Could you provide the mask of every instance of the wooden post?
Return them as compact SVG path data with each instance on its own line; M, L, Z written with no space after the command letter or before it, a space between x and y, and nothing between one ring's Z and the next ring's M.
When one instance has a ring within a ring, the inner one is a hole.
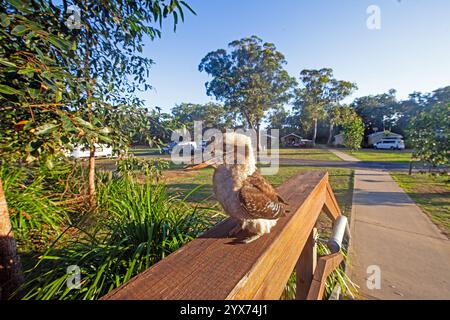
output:
M303 249L296 266L296 300L306 300L309 290L313 277L317 262L317 248L316 244L317 232L317 228L313 228L309 237Z
M323 296L327 277L340 265L343 259L343 255L340 253L335 253L327 256L321 257L318 262L318 265L314 273L313 280L309 289L307 296L307 300L321 300Z

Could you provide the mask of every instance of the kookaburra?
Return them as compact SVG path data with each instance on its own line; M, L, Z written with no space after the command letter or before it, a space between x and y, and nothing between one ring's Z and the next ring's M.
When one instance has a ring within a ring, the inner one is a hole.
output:
M249 243L257 239L261 236L267 233L276 225L278 218L284 215L286 203L276 192L274 189L259 172L256 167L256 161L252 147L251 138L243 134L233 133L226 133L223 138L223 155L206 161L198 165L193 166L187 169L200 169L209 166L215 167L213 178L213 187L216 198L224 209L225 213L238 221L238 225L229 234L233 235L244 229L252 235L242 242Z

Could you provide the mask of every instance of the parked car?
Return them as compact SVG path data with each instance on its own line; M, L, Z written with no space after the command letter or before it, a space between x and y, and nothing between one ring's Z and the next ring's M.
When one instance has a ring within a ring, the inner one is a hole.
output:
M171 154L174 147L175 148L176 146L180 148L180 150L186 146L190 147L191 153L194 153L197 148L197 143L195 142L189 141L187 142L172 142L170 143L166 146L161 148L161 149L164 153Z
M165 146L162 147L161 150L163 153L170 154L174 146L175 147L177 144L178 143L174 141L170 143Z
M397 150L401 150L405 149L404 141L400 139L383 139L373 145L374 149L382 149Z
M80 145L75 145L72 151L66 151L64 152L67 157L76 158L74 159L84 158L88 158L90 155L90 151L88 147ZM113 155L113 149L112 147L105 144L95 144L95 157L112 157Z
M165 146L161 148L162 152L167 154L171 154L172 151L175 146L179 146L181 148L184 146L189 145L191 148L191 153L194 153L200 147L202 152L205 150L207 145L210 141L208 140L202 140L199 147L198 146L196 142L172 142Z

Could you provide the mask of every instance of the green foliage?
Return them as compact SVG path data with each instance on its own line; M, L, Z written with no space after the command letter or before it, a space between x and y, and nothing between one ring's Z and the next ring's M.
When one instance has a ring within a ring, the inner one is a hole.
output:
M450 105L447 101L447 103L438 103L433 106L431 110L422 112L412 120L408 131L414 150L414 157L429 163L434 167L438 165L448 165L450 161Z
M395 97L396 91L392 89L387 93L372 96L358 97L351 105L357 112L363 120L366 134L373 134L375 127L379 131L387 130L407 136L407 130L411 123L412 119L416 117L422 112L428 112L436 103L448 103L450 100L450 85L436 90L430 93L412 92L407 99L399 102Z
M364 134L364 129L362 119L358 116L348 119L351 121L347 121L343 124L344 142L344 146L353 150L356 150L360 148Z
M332 115L331 109L343 99L349 95L357 88L356 84L346 81L336 80L333 75L333 70L328 68L324 68L317 70L301 70L300 79L302 84L301 88L297 88L295 93L296 97L294 105L294 110L300 115L303 127L308 131L313 128L313 137L314 143L317 133L317 122L326 118L328 114ZM334 120L330 115L331 118L330 123Z
M348 106L344 105L335 105L329 112L330 124L341 127L344 135L344 145L349 148L353 150L359 149L364 135L364 129L363 125L362 120L358 115L354 109Z
M220 130L224 130L231 127L235 117L232 113L228 112L222 104L215 103L209 102L211 103L202 104L182 103L172 108L172 114L178 123L182 125L193 135L193 131L194 121L203 121L203 129L211 128L215 128Z
M150 176L141 184L125 176L105 182L100 185L98 193L99 208L103 214L95 230L89 232L79 229L79 236L68 242L54 245L38 257L37 263L26 272L26 282L23 288L26 299L97 299L114 289L199 235L210 225L205 211L192 207L180 199L168 196L165 185L155 182ZM80 266L82 284L79 290L66 288L67 275L66 270L69 265L76 265Z
M64 186L66 181L59 180L59 178L68 178L71 168L64 163L57 162L51 171L44 165L28 168L4 165L0 166L0 176L2 180L12 226L17 243L22 251L36 251L46 246L62 232L63 228L71 223L70 214L70 209L61 204L64 199L63 194Z
M48 5L35 1L2 1L0 36L0 107L2 111L0 115L0 148L4 159L7 157L15 159L19 158L31 162L43 154L52 154L61 147L64 132L61 127L56 125L64 108L60 104L61 94L77 84L64 65L70 65L70 52L72 48L73 40L61 24L56 15Z
M169 168L170 162L166 160L157 158L151 159L143 159L133 156L129 156L124 158L116 160L117 171L121 174L131 176L135 175L135 172L143 173L147 176L151 176L159 179L162 175L162 170Z
M257 129L267 110L278 108L291 99L291 90L295 84L295 79L290 77L284 67L286 63L283 54L276 50L275 44L269 43L264 43L259 37L254 36L234 41L229 44L230 51L220 49L209 53L202 59L198 70L207 72L213 79L206 83L207 94L225 103L225 108L232 113L239 113L248 126Z
M367 134L373 133L375 127L379 131L387 129L391 130L395 126L396 116L396 107L398 103L395 90L391 89L388 93L372 96L368 96L356 98L352 104L352 106L363 120L366 133Z
M5 158L20 159L31 162L39 158L49 157L53 160L62 149L69 148L74 144L91 145L97 141L113 145L116 150L121 150L130 142L130 138L136 133L147 134L146 138L151 139L147 129L150 125L146 110L142 108L142 101L136 98L135 91L149 89L146 80L152 61L142 56L145 35L152 39L161 35L160 29L163 19L173 15L175 25L184 18L183 8L193 11L184 1L173 0L141 1L110 1L104 2L79 0L63 1L56 4L50 1L24 0L20 1L1 1L0 22L0 106L2 110L0 117L0 148ZM71 14L69 10L73 5L80 9L80 27L71 29L66 24Z

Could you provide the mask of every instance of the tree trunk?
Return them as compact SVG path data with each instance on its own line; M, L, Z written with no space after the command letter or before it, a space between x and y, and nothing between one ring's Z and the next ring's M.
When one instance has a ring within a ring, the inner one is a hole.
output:
M333 133L334 125L331 123L330 122L329 135L327 143L329 146L331 143Z
M257 157L259 156L260 146L260 126L258 123L256 126L256 139L257 147L256 149L257 153Z
M0 179L0 299L4 300L9 299L14 292L19 288L23 281L23 276L22 276L20 259L18 254L15 240L13 234L9 215L1 178Z
M86 48L84 60L84 75L86 86L87 103L89 114L89 119L92 123L92 107L90 99L92 98L92 93L90 85L94 83L90 76L90 67L89 63L90 57L90 33L89 20L87 19L85 20L86 42ZM88 178L88 183L89 201L92 209L95 205L96 198L95 181L95 151L96 149L94 144L96 139L91 140L92 145L90 147L89 165ZM86 15L87 17L89 14L89 5L88 0L85 0L84 7Z
M313 136L312 140L312 144L315 148L316 143L317 131L317 122L318 122L317 118L312 121L314 121Z
M89 163L88 182L89 192L89 196L91 207L95 204L96 189L95 186L95 145L92 145L90 149Z

